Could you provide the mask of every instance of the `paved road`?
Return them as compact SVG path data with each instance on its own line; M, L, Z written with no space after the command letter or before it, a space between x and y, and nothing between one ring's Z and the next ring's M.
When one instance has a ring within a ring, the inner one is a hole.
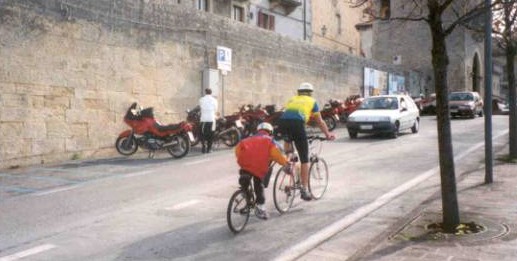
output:
M268 207L272 218L266 222L253 219L245 231L236 237L226 228L225 211L228 198L237 187L237 169L231 149L222 149L211 154L202 154L196 149L184 159L174 160L163 154L152 160L146 159L145 155L89 162L69 162L61 165L36 167L9 171L5 170L0 173L0 231L0 261L13 260L24 256L29 260L134 260L165 259L188 260L226 260L240 258L251 260L275 259L323 229L369 205L415 177L436 169L437 159L437 147L436 122L434 117L424 117L418 134L403 134L397 139L388 139L381 137L363 136L351 141L343 128L337 131L339 140L326 144L323 155L330 164L331 185L323 200L307 203L298 202L291 213L281 216L274 211L270 194L268 194ZM452 120L455 155L467 154L483 140L483 117L472 120ZM494 136L503 135L507 130L507 117L494 117ZM472 157L462 156L468 164L478 164L482 155L472 153ZM468 165L457 164L459 168L468 168Z

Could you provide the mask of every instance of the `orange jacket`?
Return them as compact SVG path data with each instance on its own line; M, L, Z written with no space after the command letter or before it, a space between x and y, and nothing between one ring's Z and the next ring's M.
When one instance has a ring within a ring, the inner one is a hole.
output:
M243 169L249 172L262 180L268 171L270 161L274 161L282 165L284 165L288 163L286 158L277 145L271 137L259 131L257 135L244 139L236 146L235 151L238 165Z

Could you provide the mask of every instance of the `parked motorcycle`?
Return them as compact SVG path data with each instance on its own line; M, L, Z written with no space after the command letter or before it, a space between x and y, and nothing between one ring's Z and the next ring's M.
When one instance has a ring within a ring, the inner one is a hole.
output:
M149 158L153 158L156 150L166 150L175 158L181 158L188 154L191 145L190 141L193 140L192 125L184 121L178 124L163 125L154 118L154 113L152 107L141 109L135 101L128 109L124 118L124 122L132 128L121 132L116 141L115 146L118 152L123 155L128 156L133 154L137 151L139 147L149 150Z
M271 124L275 130L278 126L278 121L282 115L284 111L282 110L276 110L276 105L266 105L265 108L266 113L267 111L267 116L265 117L264 122L267 122Z
M239 113L242 118L242 122L244 126L243 131L243 137L248 137L256 133L256 129L259 124L264 121L269 114L262 108L260 104L256 106L249 104L241 107Z
M349 115L357 109L361 104L363 100L360 95L351 95L345 100L344 104L344 108L343 109L339 111L339 115L340 121L345 123L347 120Z
M335 129L339 120L338 111L338 109L333 107L329 103L325 104L323 109L320 111L320 115L323 120L326 124L328 128L329 132ZM316 127L317 126L317 122L315 121L313 117L312 116L309 120L308 125L312 127Z
M241 120L239 115L228 115L230 116L225 116L216 120L216 129L213 136L213 142L215 146L222 143L229 147L233 147L240 141L241 137L241 131L243 127ZM201 114L199 105L191 110L187 110L187 120L193 127L194 140L191 145L194 146L198 144L200 140L199 138L201 134L200 123L200 118Z

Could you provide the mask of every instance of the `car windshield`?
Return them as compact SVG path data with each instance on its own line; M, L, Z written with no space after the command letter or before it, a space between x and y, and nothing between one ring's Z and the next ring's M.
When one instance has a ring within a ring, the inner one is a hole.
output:
M449 95L449 100L452 101L471 101L475 99L471 93L452 93L450 94Z
M395 97L370 97L366 99L365 99L361 105L358 109L363 110L394 110L399 108L398 101Z

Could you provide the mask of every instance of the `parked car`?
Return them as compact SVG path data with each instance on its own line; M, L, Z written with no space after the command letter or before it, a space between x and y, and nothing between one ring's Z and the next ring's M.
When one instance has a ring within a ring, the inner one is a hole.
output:
M451 117L466 117L475 118L477 115L481 117L483 116L483 101L480 96L477 92L466 91L464 92L453 92L449 93L448 97L449 101L449 109Z
M359 133L387 133L393 138L397 138L401 131L410 129L414 133L419 132L419 124L420 116L418 108L411 97L404 95L383 95L379 96L373 96L365 98L360 106L348 117L347 126L348 132L351 139L356 139Z
M414 99L415 103L419 109L420 111L420 115L435 115L436 113L436 95L437 94L433 93L426 97L419 97L419 99Z

